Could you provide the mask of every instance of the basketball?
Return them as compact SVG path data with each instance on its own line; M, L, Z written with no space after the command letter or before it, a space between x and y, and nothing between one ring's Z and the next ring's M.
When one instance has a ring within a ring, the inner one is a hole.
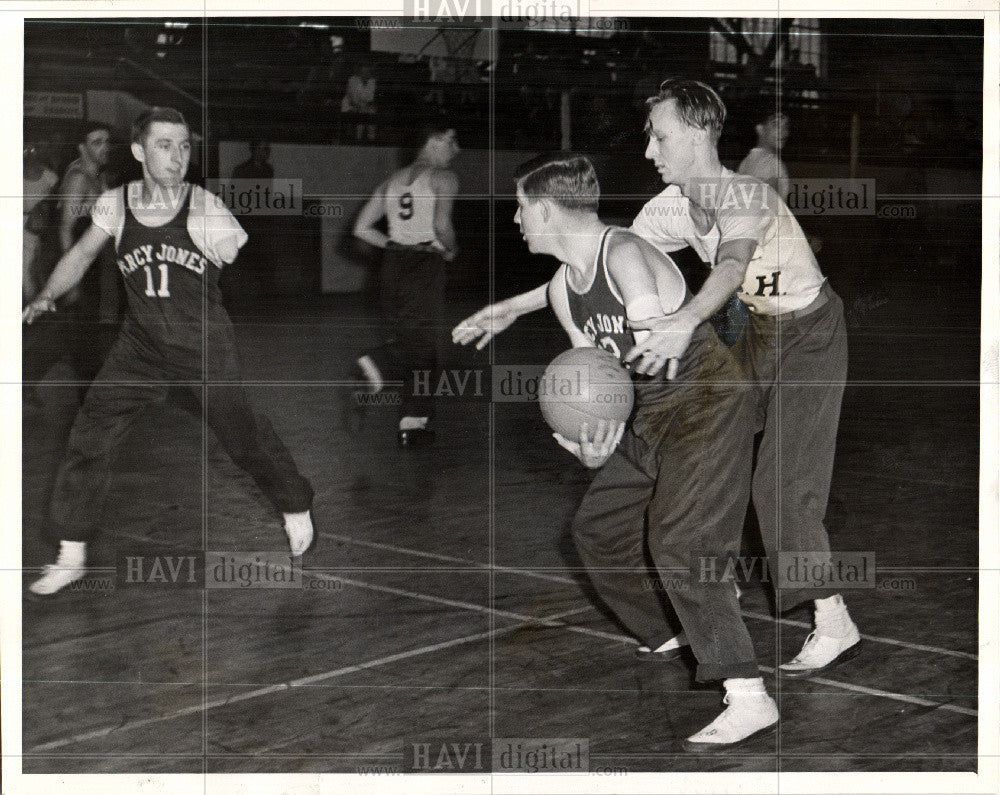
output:
M546 369L538 391L539 401L543 417L551 429L571 441L580 441L580 425L587 423L591 440L601 420L614 424L628 421L634 401L634 390L629 375L614 355L602 349L590 347L578 347L564 352L555 358Z

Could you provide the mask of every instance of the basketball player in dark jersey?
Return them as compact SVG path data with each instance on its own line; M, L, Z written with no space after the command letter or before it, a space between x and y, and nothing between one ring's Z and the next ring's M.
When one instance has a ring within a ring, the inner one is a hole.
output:
M132 154L143 166L143 179L103 194L94 206L90 228L60 260L38 298L24 309L23 320L29 324L42 313L55 310L55 301L77 285L104 244L115 239L118 267L126 284L128 315L118 338L94 382L75 421L53 491L46 537L59 544L58 561L28 588L34 595L49 596L84 575L86 543L95 536L116 450L147 406L164 401L170 385L187 384L199 394L204 387L207 421L233 460L252 476L283 517L292 555L301 555L314 539L310 512L313 490L265 418L255 415L241 384L233 326L221 304L218 282L222 266L233 261L247 237L226 207L205 190L184 181L190 160L190 132L184 117L172 108L153 108L141 116L132 127Z
M778 719L777 705L765 690L749 634L740 614L735 586L731 580L707 580L691 572L692 559L711 558L721 562L739 556L742 525L750 494L750 471L741 465L753 444L752 385L744 383L734 360L709 323L701 323L686 353L676 361L672 381L661 377L636 381L636 403L629 429L599 424L592 442L584 429L579 440L555 439L590 468L601 467L573 519L573 538L596 590L626 626L653 649L665 640L663 611L656 593L648 587L644 547L648 550L662 580L684 580L685 587L666 590L697 658L697 681L724 680L727 708L713 722L684 741L685 750L697 752L732 748L773 729ZM592 163L585 157L561 153L535 159L518 170L516 221L531 252L555 255L563 264L548 285L548 299L574 346L600 346L621 359L636 343L629 324L679 309L689 296L678 268L652 245L624 229L609 227L597 216L599 189Z
M367 382L369 393L379 393L387 379L403 381L403 401L400 413L398 440L402 446L424 445L434 439L430 424L434 414L434 403L430 394L438 382L440 354L440 331L443 322L446 263L454 260L457 248L451 210L459 181L449 165L459 150L455 130L442 123L424 126L422 147L414 162L393 174L377 188L360 213L354 228L355 237L385 250L381 273L380 301L389 340L365 353L356 361L359 376ZM374 226L384 217L388 221L388 235Z

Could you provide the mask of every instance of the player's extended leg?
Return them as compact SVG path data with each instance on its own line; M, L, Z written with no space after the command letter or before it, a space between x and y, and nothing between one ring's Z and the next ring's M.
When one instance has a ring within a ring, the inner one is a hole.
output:
M654 489L656 468L655 453L628 429L623 437L618 449L597 473L575 514L572 526L572 535L577 549L597 593L633 635L655 649L672 636L658 593L661 589L660 583L651 575L645 556L645 513Z
M111 466L117 449L141 414L151 403L162 402L168 392L161 375L155 368L146 366L128 343L119 340L108 355L104 365L89 390L72 428L66 453L58 471L50 504L50 525L45 528L45 538L59 545L59 556L55 566L47 566L44 574L28 588L36 595L51 595L82 576L84 571L86 544L95 535L111 478Z
M406 445L413 443L420 444L431 440L429 425L434 418L436 393L439 387L440 377L439 361L440 337L443 325L446 268L443 258L436 252L418 251L408 253L401 263L400 279L405 288L398 293L394 330L394 335L399 345L404 365L403 403L400 413L400 443Z
M648 511L649 548L662 580L672 585L666 589L698 661L697 681L703 681L759 675L754 649L740 613L734 582L713 575L726 569L727 561L739 555L743 522L750 491L748 464L752 449L752 432L743 420L738 387L733 387L725 400L704 396L683 402L657 450L658 475Z
M718 351L718 339L705 360L702 375L673 396L676 409L657 446L657 483L648 511L649 549L663 581L672 584L666 591L681 622L698 663L697 681L724 680L727 709L708 725L685 741L684 749L697 752L729 749L771 729L778 721L777 706L766 692L758 667L753 644L741 615L734 581L718 576L739 553L743 522L750 493L750 466L754 433L753 411L755 395L753 385L740 382L734 363Z
M266 417L254 412L248 400L244 387L238 383L221 384L216 382L205 387L205 404L207 421L234 462L252 476L265 495L283 516L292 555L300 555L312 545L314 534L310 513L313 491L309 481L300 474L290 454Z
M397 382L403 391L408 388L404 345L398 337L396 321L399 306L406 288L401 282L403 271L403 251L398 247L389 247L383 254L379 278L379 333L382 338L381 343L363 351L354 364L352 376L355 381L366 384L365 392L376 395L390 382ZM356 392L352 397L351 409L347 417L348 427L356 430L360 427L366 403Z
M768 355L756 357L757 376L771 385L765 392L767 416L753 481L753 496L763 542L771 563L779 613L812 598L816 605L816 628L795 660L780 667L783 675L805 676L852 657L861 638L843 603L838 586L827 577L822 587L784 581L783 576L793 561L789 556L799 556L797 571L811 571L830 562L830 541L824 522L832 476L837 430L847 367L847 343L842 304L831 288L825 287L825 304L803 316L751 322L775 343L768 348L758 347Z

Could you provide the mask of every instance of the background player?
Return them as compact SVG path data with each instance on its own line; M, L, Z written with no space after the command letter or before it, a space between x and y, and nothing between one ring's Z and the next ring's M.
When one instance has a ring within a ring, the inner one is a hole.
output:
M754 115L760 120L755 126L757 141L755 145L737 167L739 173L755 177L759 180L766 183L780 196L784 196L784 188L790 176L781 158L781 153L790 133L790 124L788 116L776 108L773 98Z
M449 165L459 150L455 130L440 122L424 126L420 152L414 162L399 170L377 188L363 208L354 226L354 236L385 251L381 271L380 301L388 339L380 346L369 350L357 360L357 366L371 393L380 392L386 380L400 380L404 383L398 435L401 446L424 444L433 440L433 431L429 426L434 414L433 398L417 393L415 377L430 373L430 384L437 384L440 355L440 330L443 323L446 264L458 253L452 219L453 204L459 181ZM375 227L384 216L388 223L388 235Z
M42 158L35 144L25 144L23 151L23 227L22 270L22 300L26 303L34 297L37 291L37 280L34 268L41 244L41 237L47 225L48 215L48 199L59 179Z
M79 388L81 401L90 381L94 378L116 334L118 317L119 278L109 246L99 251L95 258L98 264L89 277L64 295L60 303L65 322L45 321L25 336L23 350L23 380L29 384L40 381L57 362L66 357L80 380ZM50 253L44 247L45 236L38 240L42 244L35 252L35 277L31 296L25 296L26 301L34 298L34 292L48 274L48 268L58 255L67 252L89 227L91 211L95 203L108 187L105 172L110 150L110 130L100 122L91 122L83 127L77 147L78 157L68 165L58 186L54 243L58 248Z
M741 617L734 583L691 576L691 560L705 555L721 561L739 554L742 525L749 497L749 472L741 463L752 451L751 392L741 381L735 362L708 323L703 323L678 366L674 382L659 378L636 382L636 406L628 433L600 422L594 442L588 442L588 429L583 427L579 443L554 434L557 441L590 468L601 467L573 519L573 537L590 577L602 598L637 636L656 646L665 620L657 593L645 586L647 567L643 551L646 547L662 579L680 577L686 587L666 589L697 658L697 681L724 680L728 708L708 726L685 741L687 751L733 748L777 724L778 708L765 690L750 637ZM518 171L516 220L531 253L550 254L563 263L547 286L551 305L574 346L601 346L619 358L635 344L627 323L677 310L688 295L681 273L668 258L627 230L606 226L597 215L599 188L593 167L588 158L562 153L533 160Z
M98 253L94 265L78 286L67 297L67 302L73 304L77 322L73 341L76 369L83 382L89 382L95 377L116 337L122 314L124 297L110 244ZM85 127L82 139L78 146L79 157L67 167L59 187L59 221L58 234L61 251L64 255L89 228L92 209L98 199L109 187L106 171L111 148L110 129L100 122L91 122Z
M165 399L170 385L186 384L200 393L207 380L204 401L208 423L234 461L251 475L283 516L292 554L299 555L312 543L313 529L309 510L314 492L265 418L255 417L241 383L233 327L221 303L218 281L221 268L234 260L247 237L226 207L205 190L184 181L190 161L190 132L184 117L172 108L154 108L141 115L132 128L132 153L143 167L143 179L103 194L93 208L91 226L60 260L38 298L24 309L24 321L30 323L42 313L55 310L55 301L75 287L109 239L114 239L128 298L128 319L85 399L73 425L67 451L58 472L50 506L49 540L59 541L59 557L29 589L36 595L50 595L83 576L87 542L94 537L109 483L114 454L144 409Z
M754 114L757 142L736 169L738 173L752 176L768 184L783 201L788 195L790 175L782 158L782 151L790 135L791 123L788 115L776 108L774 99L769 99L756 106ZM814 253L818 253L822 247L822 240L806 231L807 240ZM746 307L741 303L735 310L742 312L739 327L745 322Z

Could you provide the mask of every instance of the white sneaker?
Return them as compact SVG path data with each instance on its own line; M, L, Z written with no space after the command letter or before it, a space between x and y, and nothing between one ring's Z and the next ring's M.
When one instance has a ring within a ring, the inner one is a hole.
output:
M779 670L783 676L791 678L803 678L830 668L839 663L853 658L859 650L861 638L856 625L851 621L848 633L842 637L819 634L815 631L808 636L799 654L791 661L780 666Z
M636 656L641 659L667 661L675 659L679 657L682 650L690 644L684 632L683 631L668 640L654 650L647 646L643 645L639 646L636 650Z
M727 693L723 700L727 707L714 721L695 734L687 738L683 743L684 750L697 753L703 753L729 750L745 742L770 732L778 725L779 713L775 701L766 693Z
M33 594L40 596L49 596L56 593L71 583L82 578L85 572L85 542L78 542L62 541L56 562L45 566L41 577L29 585L29 591Z
M288 538L292 556L300 556L309 548L312 543L314 535L314 530L309 510L299 513L284 513L284 520L285 531Z

